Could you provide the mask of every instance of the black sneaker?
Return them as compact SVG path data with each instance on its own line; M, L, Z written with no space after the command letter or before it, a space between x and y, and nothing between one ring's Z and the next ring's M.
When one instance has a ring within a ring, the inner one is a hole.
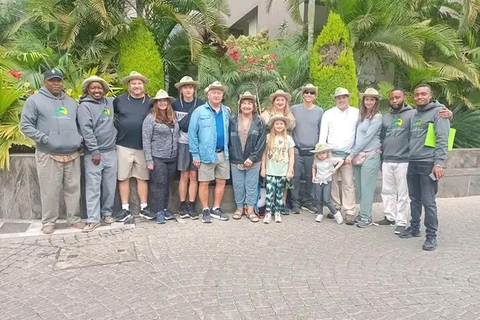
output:
M375 222L376 225L384 226L388 226L395 225L395 221L392 221L388 220L385 216L383 219Z
M394 233L398 235L403 232L406 228L405 226L397 226L394 231Z
M291 212L294 214L300 214L300 208L295 206L293 206Z
M330 212L327 214L327 218L330 219L334 219L334 214Z
M427 236L427 237L423 245L423 250L428 251L433 251L436 249L437 243L436 237Z
M289 215L292 211L292 210L285 206L285 208L284 212L280 213L283 215Z
M402 232L399 235L400 238L405 238L420 237L421 235L421 234L420 230L416 229L411 228L413 227L409 227Z
M166 209L163 212L165 219L166 220L171 220L175 219L174 216L174 215L170 210Z
M150 211L149 207L146 207L142 210L140 210L139 215L140 216L146 219L151 220L155 219L157 215L157 214Z
M183 201L180 205L180 207L178 213L180 218L183 219L189 218L190 216L188 208L188 205L184 202Z
M220 208L215 208L211 210L211 217L218 219L222 221L227 221L229 218L229 216L223 212Z
M196 220L199 219L199 214L200 213L196 212L194 203L188 203L187 205L187 209L190 217L192 220Z
M202 222L205 223L211 223L212 221L210 213L210 209L207 208L202 210Z
M115 216L115 221L118 222L125 222L125 221L130 219L132 216L129 210L123 209Z
M317 213L317 208L310 204L309 205L305 205L301 207L301 209L309 212L313 214Z

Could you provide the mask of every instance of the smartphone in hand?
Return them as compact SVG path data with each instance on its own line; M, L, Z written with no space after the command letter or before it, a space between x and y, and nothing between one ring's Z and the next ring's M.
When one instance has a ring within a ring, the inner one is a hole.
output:
M429 176L433 181L437 181L436 175L432 172Z

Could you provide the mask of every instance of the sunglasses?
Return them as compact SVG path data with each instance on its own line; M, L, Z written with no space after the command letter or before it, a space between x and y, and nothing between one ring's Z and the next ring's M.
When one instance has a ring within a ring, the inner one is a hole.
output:
M305 91L304 94L315 95L316 95L316 92L314 91Z

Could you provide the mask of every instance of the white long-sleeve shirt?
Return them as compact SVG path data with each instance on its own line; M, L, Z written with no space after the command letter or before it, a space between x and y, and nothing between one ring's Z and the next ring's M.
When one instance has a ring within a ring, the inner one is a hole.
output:
M344 111L342 111L337 107L332 108L324 112L322 119L319 138L319 143L326 143L328 147L334 150L349 153L354 145L356 128L359 117L359 109L350 106Z

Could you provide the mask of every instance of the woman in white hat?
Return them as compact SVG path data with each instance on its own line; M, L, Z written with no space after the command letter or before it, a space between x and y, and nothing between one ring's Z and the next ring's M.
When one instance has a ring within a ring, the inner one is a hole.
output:
M180 134L178 146L178 151L177 168L180 173L180 179L178 188L180 201L179 215L182 219L190 217L192 219L198 219L199 215L195 208L195 203L198 187L197 173L198 169L193 164L193 160L189 151L188 138L188 128L191 115L198 106L205 104L205 101L197 97L197 93L199 82L194 80L189 76L184 76L175 86L179 91L179 98L173 102L172 106L180 128Z
M270 95L271 108L262 112L260 116L264 119L265 123L268 123L270 119L273 115L280 114L284 116L289 118L289 124L287 128L287 132L291 132L295 126L296 121L294 116L290 110L290 104L291 96L290 94L280 89Z
M254 207L257 202L258 194L259 175L262 157L265 149L266 137L266 130L264 122L256 112L256 96L247 91L239 96L239 103L238 101L239 113L237 116L231 116L229 130L229 156L231 167L231 175L237 209L234 213L232 217L237 220L242 218L245 203L247 206L246 216L254 223L260 221L254 211Z
M142 129L143 145L147 167L150 172L152 182L153 202L152 208L157 215L157 223L162 224L167 220L174 219L173 213L168 209L169 195L170 193L169 186L176 170L177 148L179 133L179 126L173 111L172 104L175 99L169 96L167 92L163 90L159 90L155 97L151 98L150 104L152 105L151 111L144 120Z
M355 144L350 154L344 161L348 164L354 164L355 189L360 200L360 219L357 223L357 227L364 228L372 225L372 208L375 189L381 161L380 157L381 149L380 135L382 126L382 116L379 110L379 101L382 99L377 90L368 87L365 92L360 94L361 101L359 106L360 112L360 118L357 126ZM354 224L351 218L347 218L346 223L350 225Z

